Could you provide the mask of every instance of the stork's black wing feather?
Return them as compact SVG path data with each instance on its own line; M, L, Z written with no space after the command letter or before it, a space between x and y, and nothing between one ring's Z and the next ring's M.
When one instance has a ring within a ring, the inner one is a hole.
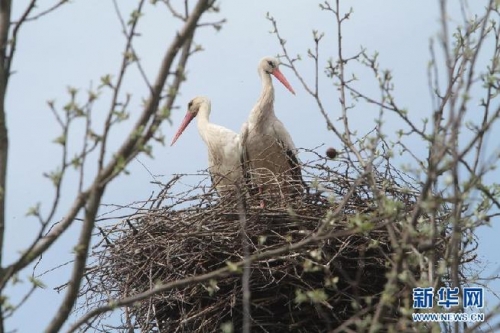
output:
M286 154L294 184L295 185L299 185L303 187L309 193L309 188L303 179L300 164L296 154L294 150L287 147L282 140L277 140L278 143Z
M216 182L213 172L209 170L210 180L211 178L211 183L213 188L216 188L216 184L217 186Z
M304 180L303 179L300 165L297 157L295 153L292 149L287 149L286 152L287 158L289 162L290 167L290 171L295 182L298 184L302 185L304 189L308 191L308 187Z

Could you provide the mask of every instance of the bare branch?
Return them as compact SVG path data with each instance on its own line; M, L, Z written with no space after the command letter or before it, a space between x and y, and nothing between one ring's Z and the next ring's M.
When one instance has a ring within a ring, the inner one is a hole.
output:
M113 95L108 113L104 125L104 129L99 157L98 166L99 170L102 170L104 165L107 146L107 141L111 127L112 118L118 102L119 95L126 71L126 69L130 62L127 56L131 49L134 36L136 36L135 32L145 0L140 0L136 10L134 11L132 23L128 34L127 35L126 43L123 57L116 84L112 87L113 91ZM116 1L114 0L115 10L119 10ZM137 130L138 126L134 129ZM150 94L153 94L152 90Z
M11 0L0 0L0 279L4 273L3 270L3 255L5 231L5 208L6 186L6 178L8 158L8 136L6 122L6 118L5 99L9 74L9 63L11 61L7 52L8 37L11 11ZM3 301L0 305L0 333L4 333L4 327L3 320L4 316L3 309Z
M26 20L28 16L36 6L37 0L31 0L27 6L25 10L18 21L14 23L14 27L12 31L12 35L10 43L10 48L7 57L6 62L1 63L4 64L7 75L5 84L7 85L11 70L11 65L15 54L18 38L18 34L21 27ZM9 21L5 24L8 24L7 29L9 29L11 23ZM2 42L0 45L7 45ZM2 6L3 8L3 3ZM10 7L9 10L10 12ZM10 21L10 16L9 19Z
M44 332L50 333L51 332L55 333L59 332L62 326L66 321L75 303L84 273L89 247L90 241L94 227L96 216L102 196L104 192L104 188L98 183L94 183L85 211L85 217L79 240L75 248L76 254L73 269L66 293L54 317L47 327Z
M15 25L22 24L22 23L36 20L56 10L63 5L68 3L71 1L67 0L58 0L60 1L56 3L44 10L35 15L28 17L29 13L26 15L23 14L23 19L19 19L18 21L14 21L10 24L17 24ZM35 4L37 0L31 1ZM31 9L33 9L37 6L35 6Z
M138 152L137 149L141 137L136 134L142 131L144 127L156 111L164 85L174 59L181 47L192 34L200 17L209 6L211 0L199 0L185 25L175 38L173 42L167 51L162 63L159 73L151 94L146 104L145 108L132 132L113 158L101 171L96 177L90 187L79 194L65 216L47 235L35 241L30 252L23 256L17 261L6 268L1 276L0 284L3 288L11 276L34 261L37 257L46 251L53 243L72 223L77 215L87 202L91 193L96 186L103 188L115 177L123 170L122 162L128 163Z

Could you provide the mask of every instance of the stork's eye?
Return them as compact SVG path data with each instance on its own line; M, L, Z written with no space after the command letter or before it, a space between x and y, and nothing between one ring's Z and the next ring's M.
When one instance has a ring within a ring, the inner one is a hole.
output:
M193 104L193 101L190 101L188 104L188 108L189 110L192 106Z
M274 68L275 67L274 63L270 60L268 60L268 63L271 68Z

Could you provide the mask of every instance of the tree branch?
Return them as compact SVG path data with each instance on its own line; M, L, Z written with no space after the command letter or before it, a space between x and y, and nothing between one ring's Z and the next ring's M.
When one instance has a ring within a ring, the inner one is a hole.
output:
M182 29L177 35L165 54L161 67L152 91L142 114L126 140L111 160L97 175L89 189L80 193L75 200L65 216L46 236L38 240L30 253L6 268L0 275L0 288L3 288L12 275L27 266L48 249L53 243L72 223L79 212L87 202L94 186L105 188L108 183L122 171L125 165L138 153L137 149L142 136L136 134L142 132L149 121L156 111L160 100L161 93L165 85L166 80L173 62L181 47L192 35L198 21L205 10L210 7L212 0L199 0Z
M96 183L92 188L85 213L85 217L78 243L75 248L76 253L71 276L65 296L52 320L44 332L49 333L57 333L66 321L76 301L80 287L84 274L92 232L94 228L95 220L104 190L104 188Z
M153 89L146 103L144 110L130 134L128 138L119 149L116 155L122 158L126 161L130 161L137 154L136 147L141 144L142 136L150 119L154 115L158 108L161 94L165 85L166 80L170 72L170 69L175 58L182 46L192 35L196 27L197 23L204 11L210 7L212 0L199 0L183 27L173 41L163 59L158 76L153 86ZM119 158L115 157L105 166L101 173L101 177L102 181L108 182L117 175L117 167L120 162Z
M6 187L6 178L8 158L8 137L6 121L5 99L9 74L8 65L10 61L7 54L7 48L10 22L11 8L11 0L0 0L0 277L3 272L3 263L2 259L5 233L5 209ZM0 333L4 333L3 316L3 302L0 302Z

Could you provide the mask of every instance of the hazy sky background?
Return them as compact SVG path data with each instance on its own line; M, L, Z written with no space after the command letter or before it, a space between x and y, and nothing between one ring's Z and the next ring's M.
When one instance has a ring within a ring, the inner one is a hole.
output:
M68 101L66 86L79 87L83 101L87 88L99 85L101 75L117 73L124 47L124 38L111 0L75 0L49 16L25 25L21 32L7 98L10 153L7 195L7 234L4 257L6 263L11 262L30 242L38 230L38 222L25 216L27 209L38 202L42 202L42 212L46 213L54 190L42 173L55 169L60 159L60 147L50 142L61 133L46 103L53 98L59 108ZM275 17L292 56L299 53L305 58L299 67L307 81L312 82L313 64L306 56L307 49L313 47L312 29L326 33L320 48L322 69L330 56L336 58L336 28L332 14L320 10L318 2L309 0L249 1L220 1L221 13L204 16L203 21L216 21L226 17L227 22L219 33L210 27L199 30L194 39L206 49L191 58L185 83L177 100L181 108L172 115L173 125L163 124L162 129L169 143L185 113L185 106L193 96L206 95L212 99L211 121L238 131L259 96L261 84L256 69L260 58L282 52L275 36L268 32L273 28L265 17L267 12ZM379 51L381 67L391 69L395 79L397 102L408 109L412 119L421 119L432 112L426 74L429 58L429 38L436 37L439 29L439 13L436 1L387 0L383 2L361 0L344 2L353 6L354 13L344 26L344 56L351 56L363 46L372 52ZM108 188L104 201L108 204L124 204L147 199L158 187L150 183L153 179L149 172L166 182L174 173L193 173L207 167L206 149L197 132L196 126L190 125L174 147L155 145L154 160L142 155L129 166L132 175L122 177ZM296 91L296 97L276 83L276 113L291 134L297 147L312 148L322 144L339 147L339 140L327 130L323 119L312 100L290 70L283 66L282 71ZM163 54L179 25L161 4L154 6L147 1L145 15L141 18L138 29L142 36L136 40L135 46L150 81L154 80ZM60 296L52 289L68 280L69 269L59 269L41 277L47 288L39 291L6 323L7 330L17 329L21 332L36 332L41 330L53 315ZM498 221L493 221L493 227L479 230L481 260L489 263L485 272L499 272L497 236L499 232ZM76 243L77 229L72 227L43 259L38 268L39 273L70 260L72 244ZM374 127L378 111L363 104L350 111L350 124L363 135ZM132 93L132 118L140 112L142 100L148 91L135 68L127 78L124 91ZM329 80L322 78L321 83L321 96L332 119L339 118L338 92ZM376 82L368 72L355 66L360 88L377 98ZM94 110L96 125L109 106L109 94L101 97ZM63 199L61 208L67 207L75 191L75 177L64 182L68 195ZM27 282L9 289L13 302L20 299L28 286ZM385 126L389 134L401 128L401 121L390 117ZM124 124L116 128L113 138L116 142L129 132L130 125ZM420 156L424 156L426 145L415 139L408 144ZM126 18L137 2L121 0L120 9ZM17 18L28 2L24 0L13 3L13 18ZM460 21L459 8L450 8L450 15ZM40 11L52 5L55 1L40 1ZM19 277L24 279L32 273L26 268ZM500 293L500 284L496 281L491 287ZM490 149L498 147L498 142L489 142ZM490 304L499 303L488 293ZM500 179L499 171L488 179ZM475 2L477 9L482 8L481 1ZM58 216L63 217L64 209L59 209ZM102 214L112 208L103 207Z

